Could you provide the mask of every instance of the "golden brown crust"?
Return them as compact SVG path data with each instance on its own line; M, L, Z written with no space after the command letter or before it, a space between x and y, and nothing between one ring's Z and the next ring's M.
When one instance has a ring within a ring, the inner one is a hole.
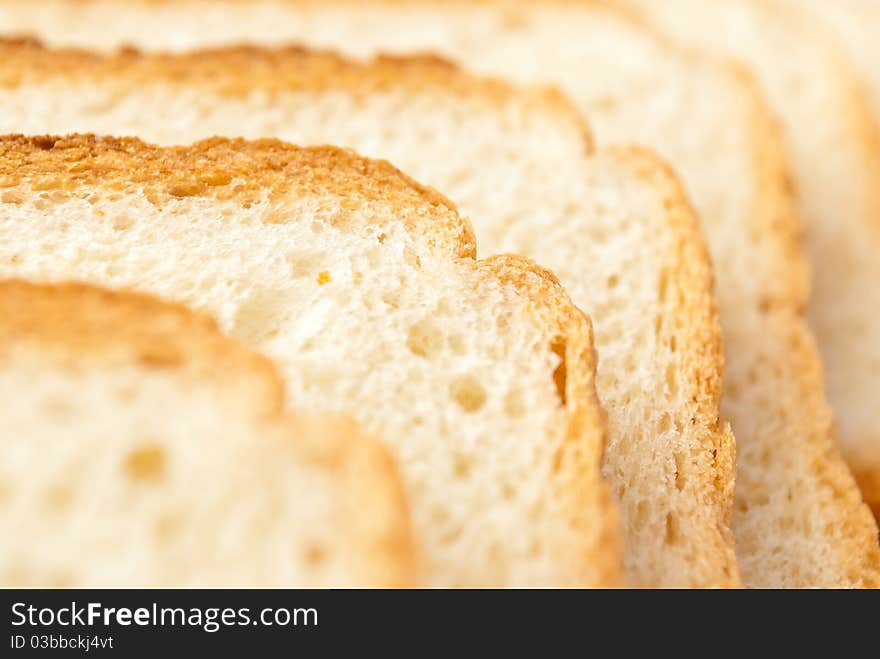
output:
M858 462L850 460L853 475L861 491L866 503L871 509L874 516L877 520L880 520L880 466L868 468L862 468L858 465L865 464L871 464L867 461ZM877 568L880 569L880 563Z
M396 464L380 443L364 436L354 423L344 419L291 415L284 412L284 386L271 361L222 335L213 320L177 304L170 304L144 294L110 291L80 283L39 285L17 280L1 280L0 285L0 366L21 347L36 348L30 353L75 368L86 362L106 366L133 366L151 369L167 369L223 387L249 391L248 401L256 404L267 436L276 428L291 440L299 458L330 473L340 482L345 516L351 523L344 529L351 547L359 548L352 555L352 576L361 583L378 587L406 587L416 585L416 557L407 508Z
M167 303L147 295L115 293L79 283L40 286L17 280L0 281L0 364L7 359L10 351L26 343L34 343L53 358L73 365L86 360L107 365L136 364L149 369L171 369L199 379L210 379L222 387L230 378L240 382L264 415L279 414L283 406L284 388L281 380L270 361L223 336L211 318L192 312L182 305Z
M465 74L455 63L428 52L406 56L381 55L366 61L349 59L337 53L294 46L272 49L245 45L175 54L143 53L129 46L109 55L74 49L47 49L36 38L0 38L0 87L15 87L27 81L111 79L135 86L158 80L187 87L194 84L206 86L221 95L242 96L258 89L271 93L286 91L319 92L337 88L360 96L399 90L424 94L456 95L501 104L512 102L536 112L556 113L580 126L587 140L591 137L586 121L555 86L512 86L499 80Z
M480 267L495 276L502 284L512 286L533 305L534 313L548 330L556 334L551 345L563 361L554 375L568 414L568 427L565 442L557 461L556 500L570 502L568 513L575 528L591 529L588 543L579 548L565 548L566 554L557 558L569 563L587 556L590 560L582 562L581 583L597 587L613 587L621 584L621 550L617 517L610 488L601 475L601 466L606 440L606 420L596 389L595 377L597 364L591 321L571 300L553 273L522 256L509 254L494 255L477 263Z
M340 212L331 217L333 222L349 222L351 214L344 211L366 201L385 203L399 210L393 217L375 217L372 221L403 222L409 231L430 235L433 246L460 258L475 254L475 240L471 225L460 218L451 202L434 190L418 184L385 161L362 158L352 151L329 146L301 148L274 139L252 140L212 138L188 146L163 148L147 144L135 138L116 138L82 135L29 137L14 135L0 137L0 201L4 201L3 188L24 187L58 196L91 194L90 187L99 186L108 190L123 190L134 184L157 206L179 197L203 196L249 204L269 197L322 196L338 199Z

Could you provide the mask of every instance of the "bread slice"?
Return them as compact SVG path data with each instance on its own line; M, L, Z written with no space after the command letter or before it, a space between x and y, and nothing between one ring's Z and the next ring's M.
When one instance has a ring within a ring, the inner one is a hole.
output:
M286 382L289 404L304 409L346 413L386 442L399 463L428 585L521 585L600 586L617 584L620 558L613 507L599 470L606 428L595 390L595 360L589 319L572 304L552 275L518 256L475 261L472 230L444 197L413 182L389 165L331 147L302 149L273 140L251 142L213 139L189 147L159 148L131 139L99 139L87 136L27 138L0 138L0 273L37 281L82 280L117 288L134 288L186 303L217 318L221 329L274 358Z
M77 284L42 286L7 280L0 282L0 480L0 585L40 587L405 586L414 584L414 549L397 469L381 445L364 437L352 423L330 417L283 414L283 386L271 363L222 335L211 320L142 295L110 292Z
M212 134L276 135L300 143L338 142L393 161L417 177L449 193L474 220L482 252L522 252L555 270L576 302L595 318L600 352L599 392L609 413L610 435L604 470L616 490L622 514L628 578L633 585L734 585L738 583L729 527L733 481L733 445L728 431L719 424L720 348L707 257L692 214L674 176L647 153L624 149L594 153L579 115L558 94L473 78L433 59L385 59L359 64L331 55L295 50L236 49L183 56L146 56L129 52L105 57L10 44L0 54L9 83L0 90L0 130L55 131L70 129L111 133L136 133L149 139L172 143Z
M866 93L873 112L873 128L865 123L863 100L851 101L857 107L853 121L855 125L862 121L864 158L870 161L868 170L877 170L876 160L880 151L880 53L880 4L874 0L808 0L795 7L789 7L790 11L809 10L833 33L838 43L833 47L844 49L860 78L858 82L850 78L850 93L854 98ZM880 520L880 428L875 421L865 418L866 410L855 409L855 413L863 420L844 434L844 447L868 502L872 506L875 516ZM850 412L861 403L847 404L850 394L863 390L868 396L877 386L876 373L880 351L877 347L877 340L880 335L880 321L870 319L871 307L865 307L867 328L861 329L858 319L864 311L850 304L850 313L856 312L856 330L869 333L870 351L865 355L873 359L873 375L870 379L852 383L845 381L839 385L842 409ZM880 203L876 199L877 174L868 174L866 186L875 186L869 192L875 199L872 203L880 209ZM880 212L876 212L873 220L868 222L880 227ZM873 245L875 262L878 241L875 237L868 246ZM865 274L876 277L879 270L875 267ZM846 328L841 328L840 334L854 329L852 323ZM862 349L865 341L861 340L855 349ZM860 83L864 86L862 91L855 87ZM866 401L869 407L877 402ZM859 369L863 375L870 371Z
M637 20L596 2L348 2L341 0L321 3L269 0L204 4L179 0L159 5L131 0L122 3L62 2L37 14L28 2L6 13L6 28L39 34L51 42L109 48L124 43L179 50L203 45L250 41L273 45L294 40L369 55L379 50L403 53L429 49L464 62L471 69L524 81L557 82L573 98L606 142L637 140L659 149L680 170L702 218L716 267L721 322L728 359L723 412L731 420L740 447L738 501L733 522L745 583L757 586L806 585L859 585L871 582L877 569L876 529L836 451L817 353L802 316L807 296L807 269L777 121L748 71L736 64L681 50L659 38ZM455 181L455 170L443 186L468 210L468 179L474 175L464 168ZM360 147L370 152L384 150L393 142L382 133ZM489 233L475 211L482 245L496 246L504 240ZM429 181L433 159L412 170ZM241 130L258 132L268 128L241 118ZM16 125L32 126L19 100ZM441 162L469 162L447 148ZM409 168L418 165L396 152L394 160ZM115 22L113 32L101 28L108 16ZM792 491L817 492L816 496L793 496ZM116 125L125 125L119 109ZM351 103L336 112L351 112ZM149 111L162 110L160 100Z
M740 58L756 71L772 103L781 113L807 228L807 245L814 269L814 282L808 312L826 366L828 393L836 413L842 447L869 503L880 503L880 424L875 413L880 365L880 325L875 310L880 308L880 258L880 141L870 110L851 65L823 30L793 3L770 0L712 0L697 4L685 1L659 2L632 0L654 20L682 42L713 48ZM813 458L821 465L824 456L818 450Z

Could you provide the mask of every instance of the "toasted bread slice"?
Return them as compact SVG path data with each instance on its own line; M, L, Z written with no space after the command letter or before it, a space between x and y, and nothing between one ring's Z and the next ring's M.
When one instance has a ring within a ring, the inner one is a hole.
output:
M880 139L863 91L846 57L825 31L794 3L771 0L710 0L706 2L629 0L671 35L684 43L704 46L740 58L753 68L781 117L806 224L807 246L814 270L813 287L807 311L825 364L828 394L835 411L841 447L869 503L880 501L880 424L875 413L880 359L880 289L875 285L880 276ZM822 475L821 488L788 477L795 472L789 469L781 481L788 492L799 492L797 499L816 504L828 540L804 545L826 558L818 565L808 565L803 552L791 559L789 584L812 574L814 582L842 586L850 580L833 578L844 568L848 574L858 574L860 561L852 542L854 527L876 533L855 510L855 496L847 494L852 513L846 514L832 505L834 498L849 489L836 466L836 458L829 460L830 445L816 443L808 458ZM787 525L815 530L816 517L797 515ZM787 527L775 528L772 537L782 537L790 531ZM769 577L774 563L755 566Z
M617 584L620 559L613 506L599 470L606 428L594 386L595 360L589 319L573 305L551 274L516 256L476 262L472 230L444 197L411 181L390 165L332 147L301 149L273 140L251 142L215 139L180 148L157 148L134 139L8 137L1 140L0 272L43 282L69 278L146 291L186 303L215 317L223 330L274 357L287 384L289 404L300 408L347 413L386 441L400 466L429 585L525 585L596 586Z
M880 94L880 39L880 4L874 0L810 0L800 6L814 13L837 38L838 46L845 51L856 68L872 107L875 128L865 127L865 143L875 154L880 151ZM861 429L853 429L844 440L848 458L868 503L872 508L876 517L880 521L880 432L872 419L862 420ZM876 389L876 379L860 382L843 382L841 398L847 396L847 389L864 391L869 394ZM876 344L880 337L877 332L880 321L874 319L867 332L873 331L873 373L877 372ZM865 401L869 408L876 405L876 396L871 400ZM862 92L856 89L854 80L852 95L859 96ZM868 409L856 410L857 415L865 413ZM870 307L865 307L865 312L870 312Z
M10 82L0 92L0 129L41 132L69 129L135 134L170 144L201 136L242 132L248 136L275 135L300 143L337 142L390 160L449 194L475 222L482 253L519 251L554 269L578 304L597 320L597 344L600 350L599 393L609 411L610 441L604 465L621 507L629 582L635 585L734 585L738 583L729 522L732 499L734 457L731 436L718 420L721 358L709 266L696 222L674 175L649 154L627 148L594 153L579 114L556 93L470 77L436 58L385 59L359 64L333 55L297 50L236 49L181 56L147 56L129 52L110 56L44 50L30 43L0 48ZM64 102L64 114L50 109Z
M868 341L861 340L855 350L862 350L866 344L874 348L864 355L866 367L859 371L862 378L851 382L845 380L838 385L841 390L839 397L847 413L854 412L861 421L849 430L845 430L843 439L847 457L868 503L872 508L876 518L880 521L880 430L869 410L877 404L876 390L877 386L878 358L877 342L880 338L880 319L870 317L872 309L870 301L866 301L863 307L849 307L857 321L863 312L867 328L863 329L858 322L841 328L838 334L840 341L847 340L845 333L855 329L857 334L868 333ZM852 81L851 93L856 97L866 94L871 105L874 119L874 128L865 126L863 140L873 162L880 151L880 96L880 4L874 0L809 0L791 11L802 8L813 12L836 37L838 47L847 53L865 88L859 91L856 81ZM874 239L869 242L869 250L873 248L874 260L872 265L876 266L878 240ZM880 272L875 266L867 275L875 280ZM852 405L847 403L851 393L859 397ZM876 179L866 185L880 185ZM860 106L857 116L863 114ZM863 399L857 391L866 394Z
M877 579L877 532L837 451L815 346L802 317L807 288L807 270L778 124L750 73L740 66L699 53L684 51L658 37L640 21L598 2L439 2L433 1L377 2L266 0L206 4L181 0L161 4L129 0L125 2L64 2L42 6L38 15L28 2L8 12L7 28L36 33L55 43L107 48L127 42L144 48L182 50L199 46L247 42L278 44L292 41L341 49L356 55L430 50L458 60L476 71L527 82L557 82L573 98L605 142L638 140L659 149L680 171L701 215L716 265L721 321L729 364L722 410L732 421L739 445L737 505L733 524L746 583L754 586L865 585ZM487 230L485 218L474 212L482 245L492 248L507 244ZM641 528L637 507L642 491L629 498L631 514L623 513L626 528ZM466 209L467 172L457 186L442 184ZM384 153L385 135L377 135L364 151ZM664 516L642 511L652 530ZM820 493L814 497L791 496L793 490ZM114 18L114 31L102 29L108 16ZM445 152L443 162L456 162L456 152ZM656 545L647 545L640 561L654 553ZM859 372L868 372L873 361L866 359Z
M293 586L297 587L414 586L415 555L401 485L394 462L379 444L364 437L352 423L330 417L283 413L282 381L268 361L220 334L212 320L141 295L108 292L78 284L43 286L7 280L0 283L0 533L4 539L0 560L0 582L3 586L142 587Z
M658 148L680 170L702 218L716 265L721 322L729 364L722 410L731 420L740 445L738 503L733 522L746 584L761 586L796 585L858 585L871 582L876 571L876 528L866 516L858 492L836 453L818 356L801 314L807 298L807 268L800 241L800 230L777 122L750 73L735 64L679 49L657 37L638 20L595 2L344 2L317 3L282 0L216 3L211 7L183 0L158 5L131 0L120 3L59 3L38 16L26 5L7 13L8 28L36 33L55 43L73 43L105 48L128 42L146 48L185 49L203 45L247 41L269 44L297 41L339 48L363 56L382 50L403 53L429 49L460 60L470 68L523 81L558 82L590 118L603 140L638 140ZM799 488L823 493L817 498L788 496L794 484L778 474L791 473ZM467 177L456 185L443 184L466 208ZM99 17L114 16L115 31L101 30ZM498 243L478 220L483 246ZM384 148L388 142L378 136L369 148ZM26 125L29 113L21 110L15 122ZM446 153L443 161L455 161L455 153Z

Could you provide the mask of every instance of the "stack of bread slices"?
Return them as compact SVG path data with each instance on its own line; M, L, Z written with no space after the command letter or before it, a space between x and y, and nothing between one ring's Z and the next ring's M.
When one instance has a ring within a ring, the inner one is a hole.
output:
M0 585L57 586L686 587L880 587L880 453L880 94L876 57L880 10L861 0L382 1L228 0L6 0L0 6L0 531Z

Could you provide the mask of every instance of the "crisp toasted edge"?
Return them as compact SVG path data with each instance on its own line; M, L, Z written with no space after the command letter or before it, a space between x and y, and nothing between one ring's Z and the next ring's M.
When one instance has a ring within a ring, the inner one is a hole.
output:
M409 232L430 236L429 244L456 257L474 256L475 241L471 224L459 217L451 202L436 191L413 181L386 161L362 158L352 151L330 146L300 148L275 139L246 140L215 137L188 146L158 147L134 138L101 137L77 134L65 136L36 136L8 135L0 137L0 202L10 202L3 189L24 185L36 193L51 193L54 199L87 193L90 185L116 190L135 182L156 206L181 197L208 196L223 200L235 198L245 204L284 194L324 194L338 197L341 211L330 219L341 224L349 219L344 211L361 200L382 203L413 211L394 218L377 218L363 221L402 222Z
M247 190L255 191L262 185L277 186L277 193L297 191L296 168L305 164L307 185L340 186L335 192L381 200L402 209L406 204L416 207L417 221L408 221L399 214L370 220L384 224L406 222L407 229L454 258L469 261L502 284L514 284L520 294L546 309L539 318L549 331L564 335L572 357L571 393L567 407L570 441L586 447L598 466L605 445L605 420L593 383L596 371L590 323L573 305L549 273L518 261L476 261L473 235L470 225L458 216L453 205L434 191L420 186L387 163L359 157L354 152L330 147L299 148L274 140L245 141L214 138L186 147L157 147L133 138L116 139L74 135L63 138L10 136L0 137L0 200L6 187L24 184L34 189L34 181L48 178L53 191L86 192L97 186L113 189L134 180L145 190L154 184L164 189L170 172L196 177L217 167L234 174L225 183L201 186L189 194L216 196L242 173L249 176ZM620 557L616 537L616 516L597 467L594 480L587 470L578 475L586 480L585 493L598 499L595 509L578 513L599 513L598 519L586 518L589 524L600 524L602 542L582 549L584 563L578 573L591 579L582 585L617 586ZM557 287L551 290L524 273L540 273L539 282L551 282ZM232 167L228 166L243 152L248 158ZM537 286L546 299L540 299L532 287ZM238 185L229 195L240 198ZM178 196L166 192L166 198Z
M664 202L668 232L676 237L677 251L670 255L670 277L668 288L680 297L676 325L687 330L684 340L678 342L679 350L689 350L688 361L693 364L696 377L687 381L697 408L695 423L704 449L713 454L715 474L704 480L704 504L712 509L717 522L709 542L702 540L699 549L714 554L717 574L710 582L697 585L721 587L741 587L741 583L731 527L735 477L735 441L729 425L722 420L720 413L724 359L714 286L713 266L697 215L690 204L681 182L674 170L654 152L644 147L609 147L603 150L654 189Z
M149 296L130 293L116 293L78 282L42 286L15 279L0 280L0 363L18 346L25 342L38 344L66 363L88 359L89 363L110 365L129 364L157 370L173 370L190 378L208 381L221 386L226 382L245 382L242 391L254 392L247 402L259 407L254 411L267 416L279 414L284 400L284 386L274 367L268 359L244 348L222 335L213 320L179 305L163 302Z
M594 544L586 543L573 554L588 558L580 568L582 586L609 587L620 585L622 577L621 544L616 511L610 487L601 474L601 465L607 437L605 412L600 403L596 388L597 361L591 319L574 304L553 273L521 255L500 254L478 261L478 267L488 272L503 284L512 286L531 303L539 323L555 335L552 346L562 360L561 366L554 375L558 387L564 387L564 401L568 417L567 436L556 463L559 477L557 500L568 496L570 505L569 512L577 528L597 528ZM565 488L576 483L578 488L574 496ZM570 548L564 548L563 557L572 553Z
M222 335L213 320L177 304L167 303L144 294L111 291L80 283L41 285L19 280L1 280L0 285L0 368L11 352L25 345L50 351L53 363L71 367L131 365L146 369L171 370L216 386L253 389L248 401L258 405L257 418L265 429L276 428L289 438L299 458L339 477L351 522L343 530L358 551L351 554L358 583L338 586L408 587L416 584L416 556L402 484L393 459L378 442L363 435L356 425L344 419L289 414L284 411L283 382L270 361Z
M400 56L383 54L361 61L330 51L294 45L271 48L249 45L202 49L172 54L140 51L130 46L107 54L72 48L47 48L36 38L0 36L0 87L16 87L25 80L54 80L123 79L136 84L163 80L166 84L181 85L201 84L227 96L244 96L256 88L271 93L281 91L320 92L339 88L362 95L402 90L424 94L455 95L465 99L477 99L494 104L514 103L528 111L557 113L565 120L577 124L587 140L591 139L587 122L558 89L552 86L522 85L514 86L498 79L469 75L448 59L429 53Z
M398 465L389 451L378 440L364 434L357 424L345 417L297 415L294 419L288 414L279 422L290 426L292 436L297 439L299 452L303 459L337 474L344 485L345 505L349 523L346 529L346 542L360 550L351 557L356 561L360 582L355 584L339 583L336 587L363 587L406 588L417 587L422 583L419 550L411 527L409 507Z

